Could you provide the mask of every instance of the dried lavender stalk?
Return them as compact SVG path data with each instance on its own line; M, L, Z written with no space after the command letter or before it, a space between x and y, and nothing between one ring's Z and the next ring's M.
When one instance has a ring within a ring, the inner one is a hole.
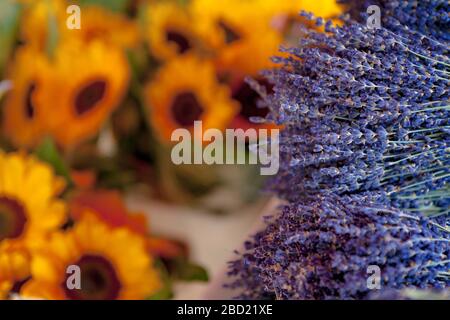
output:
M422 34L426 35L443 42L450 42L450 2L447 0L357 0L339 0L338 2L348 5L349 12L353 18L362 22L366 21L367 16L367 8L372 5L377 5L381 10L381 16L382 26L393 31L401 31L405 26Z
M288 58L275 58L283 67L264 74L274 85L274 92L271 96L263 93L265 104L271 111L266 121L272 121L284 125L280 145L281 169L270 185L270 189L287 200L295 200L302 196L324 192L343 194L373 190L382 190L395 207L435 216L448 214L450 205L450 94L448 88L450 80L450 60L448 54L448 46L425 37L419 38L411 36L411 31L406 29L396 34L386 29L371 29L359 23L348 21L346 25L332 28L330 21L326 23L326 34L309 30L295 48L283 49L290 54ZM316 23L322 24L320 17Z
M273 298L278 299L365 299L372 292L367 283L369 266L378 266L381 272L381 289L426 288L444 288L450 284L449 270L450 266L450 225L445 225L445 219L433 220L427 218L407 215L398 210L375 204L379 201L379 194L367 193L367 194L341 197L321 195L284 207L279 215L269 221L266 229L256 235L246 243L246 250L240 259L230 263L229 275L235 280L229 287L242 289L240 298L251 299Z

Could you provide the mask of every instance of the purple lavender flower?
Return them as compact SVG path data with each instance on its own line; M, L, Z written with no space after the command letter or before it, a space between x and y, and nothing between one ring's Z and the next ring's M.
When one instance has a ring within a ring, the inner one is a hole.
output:
M379 194L367 193L351 196L318 195L284 207L279 215L270 220L265 230L257 234L245 244L245 251L239 259L230 263L229 274L234 280L228 287L241 289L240 298L251 299L271 298L280 299L365 299L372 292L367 286L367 267L374 264L380 268L381 289L426 288L444 288L450 284L449 270L450 266L450 230L444 219L437 220L405 214L398 210L375 204L379 202Z
M399 28L396 33L384 28L373 30L359 23L348 21L346 25L332 28L330 21L326 25L326 34L307 29L297 48L282 49L291 55L286 58L275 58L283 67L264 74L274 85L274 94L261 93L270 112L266 120L284 125L280 143L281 161L280 174L270 183L270 189L285 199L295 200L302 196L326 192L343 194L375 190L382 190L395 207L436 216L450 213L450 95L449 91L450 73L450 62L448 46L425 37L419 37L408 30Z
M396 32L400 30L405 26L420 33L434 38L441 41L446 42L450 41L450 2L447 0L422 0L418 1L404 0L340 0L339 2L349 6L349 11L352 17L361 22L366 21L367 17L366 10L371 5L376 5L380 7L382 24L385 27Z

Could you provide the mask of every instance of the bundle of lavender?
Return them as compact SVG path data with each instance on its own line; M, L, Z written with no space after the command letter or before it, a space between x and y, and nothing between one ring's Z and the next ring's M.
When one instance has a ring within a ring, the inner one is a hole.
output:
M319 195L315 197L295 202L283 208L279 216L269 220L267 228L245 244L246 250L241 259L230 263L230 275L238 278L230 286L241 289L240 298L249 299L271 298L278 299L364 299L375 289L403 289L409 287L442 289L449 285L449 268L450 242L449 229L444 227L442 219L435 221L428 218L408 215L400 211L378 204L377 194L368 193L354 196ZM380 279L372 279L368 273L372 270L379 270Z
M366 21L368 15L368 11L371 12L370 7L377 6L380 10L380 17L383 26L391 30L402 32L404 26L419 33L433 38L443 42L450 41L450 20L449 16L450 8L450 2L447 0L422 0L418 1L402 0L339 0L337 1L348 6L349 12L354 19L362 22Z
M372 30L361 24L349 22L343 27L334 28L328 23L326 27L327 34L310 31L297 48L285 49L291 56L277 60L285 64L283 68L265 74L275 85L275 94L266 98L272 111L270 119L287 126L282 135L282 170L271 186L281 196L290 199L306 193L331 192L341 194L370 190L383 190L396 206L407 210L424 212L435 215L448 213L449 203L450 160L449 145L450 138L449 73L450 60L447 46L425 37L421 39L410 39L411 32L405 29L403 34L396 34L386 29Z
M235 279L229 286L241 289L241 298L309 299L370 299L371 290L380 289L388 290L410 288L447 289L450 284L450 222L448 218L450 203L450 108L448 86L450 79L450 61L447 42L439 42L439 35L433 27L407 28L391 19L386 28L375 29L351 20L338 27L308 14L302 14L325 28L325 33L305 29L297 47L283 49L287 56L274 59L283 67L263 73L274 86L273 95L262 92L263 104L271 110L267 118L255 120L274 122L284 126L280 140L280 171L267 188L290 203L277 216L269 220L266 229L249 240L240 259L230 263L229 274ZM369 283L369 270L377 270L378 286L372 287Z

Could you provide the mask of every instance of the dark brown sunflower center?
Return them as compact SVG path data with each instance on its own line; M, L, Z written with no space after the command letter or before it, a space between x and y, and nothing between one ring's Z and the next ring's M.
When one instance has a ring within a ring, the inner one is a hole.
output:
M178 48L178 52L179 54L183 54L189 50L190 48L191 50L191 45L189 39L184 35L180 32L172 30L168 30L166 33L166 39L168 42L172 42L176 44Z
M25 110L25 114L28 119L32 119L34 117L35 113L35 106L33 101L33 97L34 93L35 92L37 87L36 83L32 82L33 83L30 83L27 89L25 97L25 107L24 105Z
M219 20L218 22L218 26L224 31L225 37L225 42L228 44L238 41L242 38L241 37L238 32L237 32L224 21L223 20Z
M5 196L0 196L0 241L7 239L12 239L17 238L23 234L27 220L27 218L24 206L16 200Z
M100 28L96 27L98 28L93 28L89 29L84 32L84 36L87 42L92 41L96 39L100 39L105 37L109 34L108 33L105 29Z
M113 300L118 298L121 287L121 284L114 267L110 261L103 256L87 254L83 256L74 264L79 267L81 272L81 289L69 289L65 280L62 285L65 290L67 297L74 300Z
M171 110L173 117L178 124L184 127L188 127L193 125L195 120L199 120L204 110L203 109L196 96L191 92L185 92L179 94L174 98Z
M75 98L75 109L78 115L82 115L91 110L104 98L107 88L107 82L104 80L97 80L92 82L85 86L80 90Z
M242 83L233 94L233 99L239 101L241 105L240 115L248 119L251 117L264 117L268 114L269 110L266 108L258 108L258 101L260 98L259 94L247 84L244 80ZM266 81L260 79L259 84L265 86L268 91L272 91L272 86Z

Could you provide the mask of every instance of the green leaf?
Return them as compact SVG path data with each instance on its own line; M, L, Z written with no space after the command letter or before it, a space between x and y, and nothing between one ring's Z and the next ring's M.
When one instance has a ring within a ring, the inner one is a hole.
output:
M157 259L155 261L155 266L159 272L161 281L163 285L161 289L150 297L147 297L147 300L165 300L172 299L174 295L172 289L172 281L168 272L168 271L161 260Z
M128 0L81 0L78 2L82 5L99 5L104 7L112 11L118 12L122 12L126 10L128 4Z
M207 282L209 279L208 272L204 268L199 265L193 263L184 258L181 258L176 261L176 270L174 271L174 275L178 280L189 281L198 281Z
M2 73L6 63L10 55L13 48L14 44L15 37L18 29L20 17L21 9L21 5L15 1L11 0L2 0L0 3L0 65L0 73Z
M173 293L170 285L165 285L164 287L157 292L151 296L146 299L148 300L165 300L172 299L173 297Z
M57 175L63 176L67 181L69 185L72 185L72 181L70 176L70 172L66 164L58 150L54 142L51 138L46 138L38 147L35 152L39 159L50 164L54 169Z

